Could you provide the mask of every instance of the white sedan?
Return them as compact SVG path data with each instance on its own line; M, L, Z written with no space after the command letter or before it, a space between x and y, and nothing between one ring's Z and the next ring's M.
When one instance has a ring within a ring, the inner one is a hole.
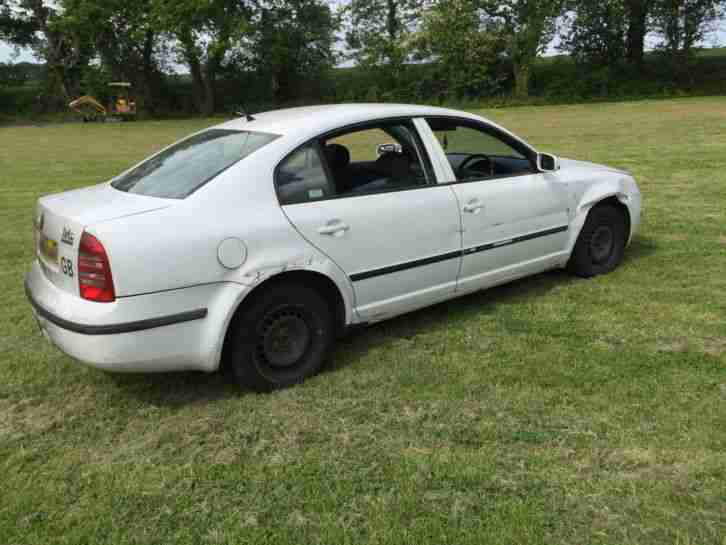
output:
M521 139L491 121L462 111L408 105L336 105L280 110L244 117L188 136L106 183L40 198L35 213L36 257L25 280L26 292L43 333L65 353L102 370L137 372L184 370L214 371L224 365L241 385L262 391L295 384L320 371L336 339L353 326L368 324L549 269L564 268L586 278L615 270L640 223L641 197L633 177L619 170L540 153Z

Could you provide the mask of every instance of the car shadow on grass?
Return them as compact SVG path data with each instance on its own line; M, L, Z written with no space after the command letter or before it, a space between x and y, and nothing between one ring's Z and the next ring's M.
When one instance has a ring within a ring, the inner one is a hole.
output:
M464 323L484 313L495 313L503 305L513 305L548 295L551 290L579 282L588 282L572 276L562 270L556 270L525 278L406 314L356 331L340 341L325 372L335 372L355 364L372 348L397 339L410 339L422 333L430 333L441 328L449 327L453 323ZM206 405L221 400L256 394L239 388L223 373L180 372L176 373L142 374L114 374L108 375L118 389L144 403L167 406L186 406L192 404ZM621 266L623 272L627 272L628 267L652 255L656 250L656 240L646 237L638 237L628 249Z
M443 302L361 329L341 340L331 363L327 368L327 372L334 372L353 364L367 353L371 348L396 339L412 339L420 334L433 332L439 329L449 328L452 323L465 323L483 314L494 314L504 305L515 305L545 296L552 290L581 282L593 281L573 276L564 270L553 270ZM634 264L656 253L656 244L654 239L647 237L637 237L626 252L619 270L625 272Z

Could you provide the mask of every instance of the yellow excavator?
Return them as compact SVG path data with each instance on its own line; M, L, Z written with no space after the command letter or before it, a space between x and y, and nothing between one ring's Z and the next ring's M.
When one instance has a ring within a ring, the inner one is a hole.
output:
M136 118L136 104L134 99L130 94L131 83L126 82L114 82L107 84L117 92L110 97L108 107L104 107L95 97L88 95L82 96L74 100L69 103L69 108L80 115L81 115L84 122L101 121L101 122L124 121L132 120Z

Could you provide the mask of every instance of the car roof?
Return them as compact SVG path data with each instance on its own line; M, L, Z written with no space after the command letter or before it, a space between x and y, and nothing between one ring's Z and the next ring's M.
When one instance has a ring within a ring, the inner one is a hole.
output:
M416 105L394 104L336 104L283 109L253 114L254 120L250 121L243 117L222 124L217 128L265 132L285 136L303 136L307 134L314 136L332 130L354 124L379 119L402 117L444 116L453 116L484 121L495 126L497 125L484 118L460 111L444 108Z

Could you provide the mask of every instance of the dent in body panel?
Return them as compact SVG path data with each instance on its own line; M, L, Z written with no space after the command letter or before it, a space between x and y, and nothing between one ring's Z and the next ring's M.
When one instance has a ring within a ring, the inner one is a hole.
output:
M571 210L570 237L567 248L568 254L572 252L590 211L594 206L606 199L614 197L629 209L631 220L631 232L628 236L630 240L639 222L640 208L636 198L639 194L635 182L627 174L609 170L590 172L588 177L568 179L568 186L570 190L573 206ZM579 176L586 173L578 172Z

